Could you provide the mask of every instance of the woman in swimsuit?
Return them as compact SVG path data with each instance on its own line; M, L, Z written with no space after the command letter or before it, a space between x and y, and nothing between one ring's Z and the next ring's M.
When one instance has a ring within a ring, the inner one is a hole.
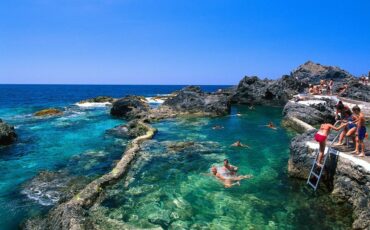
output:
M342 128L348 124L343 124L340 126L338 128L329 123L326 123L321 125L319 130L315 135L314 137L317 142L319 142L319 155L317 163L318 166L322 167L322 161L324 154L325 149L326 147L326 143L327 137L332 129L338 131Z
M355 133L357 125L356 126L355 120L357 119L356 116L352 115L352 112L349 110L344 110L346 111L342 112L343 116L342 124L348 124L344 128L340 135L338 142L334 145L340 146L344 144L343 143L344 137L348 137L353 136L354 132ZM355 143L355 138L353 138L353 143Z

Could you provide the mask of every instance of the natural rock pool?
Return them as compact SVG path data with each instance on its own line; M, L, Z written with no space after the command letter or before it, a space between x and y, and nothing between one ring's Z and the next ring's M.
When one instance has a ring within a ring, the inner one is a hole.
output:
M305 185L305 181L288 178L287 171L290 139L295 135L280 127L275 131L263 126L270 121L280 125L282 108L276 107L258 107L254 110L235 106L232 110L232 115L216 118L182 118L162 121L152 124L159 130L153 140L145 142L139 158L134 163L126 178L105 191L97 204L92 207L89 213L96 225L103 229L141 228L188 229L347 229L351 227L351 208L332 202L326 192L320 192L316 195ZM69 199L72 194L90 181L109 171L120 157L128 140L111 135L105 131L125 122L109 116L109 108L83 108L72 105L78 101L100 95L109 95L119 97L126 93L150 96L171 92L182 87L137 86L133 87L115 86L0 86L3 93L0 97L0 118L16 127L18 139L14 144L0 148L0 229L15 229L26 219L43 215L59 201ZM209 174L210 165L222 164L223 158L228 158L232 164L238 166L241 174L253 174L252 179L242 181L241 185L226 189L223 185ZM63 115L45 118L37 118L32 115L36 111L54 106L63 110ZM234 148L229 146L238 139L252 148ZM213 130L215 125L222 125L225 129ZM215 91L219 86L215 86L209 90ZM243 116L236 116L239 111Z
M257 107L255 111L244 107L234 107L231 116L219 118L193 118L162 121L154 125L158 129L158 133L153 140L146 143L139 158L125 180L111 187L106 191L100 204L93 207L91 213L99 227L106 229L135 228L194 229L347 229L351 226L351 210L346 206L333 203L326 194L314 195L305 185L304 181L289 178L286 173L290 139L293 134L280 127L276 131L263 126L270 121L279 124L281 117L281 108L267 107ZM221 165L224 158L228 158L231 163L239 167L240 174L253 174L252 179L242 181L240 186L225 189L222 184L209 174L209 168L213 165ZM229 146L238 139L252 148L238 148ZM211 129L216 125L224 126L224 129L216 130ZM235 116L238 111L243 116Z

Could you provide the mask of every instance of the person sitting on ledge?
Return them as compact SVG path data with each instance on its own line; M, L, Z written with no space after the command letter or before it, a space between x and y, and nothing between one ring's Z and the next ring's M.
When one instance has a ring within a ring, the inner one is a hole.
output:
M364 140L366 136L366 132L365 119L364 115L361 111L360 107L356 105L352 109L353 113L357 115L357 119L355 122L357 123L356 142L356 147L354 152L355 154L359 154L359 148L361 148L361 154L358 156L363 157L365 156L365 149Z
M344 105L342 101L339 101L335 107L336 109L336 120L338 120L343 119L344 115L344 114L346 111L350 111L350 108L349 107Z
M343 142L345 135L347 138L352 136L353 138L353 143L356 143L354 135L356 131L356 128L357 126L355 122L356 118L357 117L351 114L353 113L349 110L345 110L343 114L343 117L342 124L346 124L348 125L344 126L343 130L340 135L339 138L338 142L334 145L339 146L340 146L344 144Z
M322 167L322 162L326 145L327 137L332 129L338 131L348 124L343 124L338 127L336 127L329 123L326 123L321 125L319 131L315 134L314 138L318 143L319 141L319 154L317 162L317 166Z
M235 185L240 185L240 181L244 179L247 179L252 177L252 175L238 175L240 176L232 175L227 169L223 167L219 167L213 166L211 169L211 173L224 184L225 188L229 188Z

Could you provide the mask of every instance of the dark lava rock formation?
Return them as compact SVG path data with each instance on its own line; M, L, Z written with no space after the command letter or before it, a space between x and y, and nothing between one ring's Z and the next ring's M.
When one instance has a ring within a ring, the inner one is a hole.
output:
M141 118L145 116L146 116L146 114L150 109L144 97L136 96L126 96L126 97L119 99L113 103L110 113L111 113L111 115L115 116L129 120Z
M99 96L94 98L93 98L80 101L79 103L89 103L87 102L94 103L101 103L108 102L112 103L114 100L114 98L109 96Z
M335 115L334 109L335 103L331 100L326 100L322 102L324 103L305 105L307 104L301 104L296 102L290 101L286 104L283 110L283 117L294 117L311 125L319 125L326 122L329 123L333 123L335 120L334 113Z
M200 113L206 115L216 115L214 116L226 115L230 113L230 105L228 95L221 92L219 93L206 93L201 90L200 87L194 86L188 86L177 92L177 95L173 97L168 99L163 103L162 107L167 107L176 112L193 114L196 113Z
M296 79L307 83L314 84L319 84L320 80L328 80L332 79L335 81L341 81L341 82L349 80L354 78L351 74L346 71L341 69L338 67L330 66L326 66L310 61L309 61L301 65L295 70L291 73L291 76Z
M266 105L283 105L295 95L304 91L308 86L308 84L287 75L278 80L262 80L255 76L251 77L245 76L240 82L238 86L235 95L231 98L232 103L243 104L253 104L257 105L261 104Z
M12 143L16 140L17 136L15 132L15 130L13 126L9 125L8 124L4 122L0 119L0 145L8 145Z

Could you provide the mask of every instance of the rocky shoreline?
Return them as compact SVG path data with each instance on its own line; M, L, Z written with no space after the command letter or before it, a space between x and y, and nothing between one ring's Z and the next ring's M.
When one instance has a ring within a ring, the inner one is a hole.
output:
M354 77L347 72L336 67L329 67L318 64L307 62L288 75L276 80L261 80L256 77L246 77L241 80L237 88L233 88L212 93L205 93L198 87L191 86L174 93L174 95L166 99L162 105L156 108L151 108L142 96L128 96L114 100L109 97L102 98L99 102L107 99L112 102L111 115L127 120L128 124L116 127L108 132L112 132L117 135L124 135L134 138L128 145L120 160L112 171L91 182L71 199L54 207L45 217L27 220L22 226L23 229L96 229L94 223L90 221L88 211L98 199L105 187L113 184L126 175L132 162L137 158L137 154L143 142L152 138L156 131L150 124L163 119L185 116L223 116L229 114L232 104L265 105L285 105L283 124L302 133L293 139L290 147L291 155L288 164L289 175L299 178L306 179L308 166L312 165L312 152L306 145L307 140L311 139L315 129L314 126L326 121L334 120L332 107L334 102L329 99L322 99L323 103L306 105L290 101L294 95L304 92L308 85L315 82L319 79L338 79L337 86L346 81L353 81L352 87L365 91L369 89L356 86ZM334 185L332 194L349 202L354 208L354 228L365 229L370 226L369 220L370 215L369 206L370 175L361 169L347 171L353 166L340 159L337 168L337 175L332 182ZM354 199L349 199L349 194L353 191L351 186L356 186L357 194ZM96 102L92 98L89 102Z

